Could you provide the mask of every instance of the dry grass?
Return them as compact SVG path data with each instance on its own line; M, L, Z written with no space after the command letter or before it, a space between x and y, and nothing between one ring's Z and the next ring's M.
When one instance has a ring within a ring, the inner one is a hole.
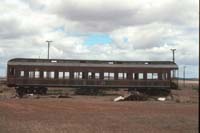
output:
M165 133L166 132L198 132L198 121L197 117L198 112L197 110L198 108L196 104L178 104L174 102L157 102L153 101L143 102L124 102L114 103L110 101L103 102L99 99L91 97L91 101L84 100L82 97L77 97L73 99L23 99L4 101L0 102L0 108L2 109L0 112L0 131L5 132L51 132L70 132L75 133L79 132L83 133L94 132L106 132L104 133L117 132L161 132Z
M146 101L140 102L136 101L122 102L113 102L112 99L117 96L110 95L106 96L72 96L72 98L63 99L53 98L41 98L37 99L31 98L18 99L10 98L0 98L0 133L28 133L37 133L35 132L44 133L65 133L63 132L77 133L131 133L135 132L144 133L148 132L153 133L193 133L198 132L198 91L188 88L173 91L174 100L162 102L156 101ZM4 88L4 92L0 94L0 97L4 95L10 96L14 94L13 90Z

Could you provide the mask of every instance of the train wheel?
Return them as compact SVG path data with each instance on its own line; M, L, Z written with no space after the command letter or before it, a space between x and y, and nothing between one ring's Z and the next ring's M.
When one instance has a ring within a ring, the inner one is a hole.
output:
M21 99L25 93L24 88L22 87L18 87L14 89L16 89L16 92Z
M44 87L42 89L41 87L42 93L43 95L47 94L47 89L48 88Z
M42 87L38 88L39 90L38 91L40 95L43 95L44 88Z
M34 88L30 87L29 90L29 94L34 94Z
M31 88L27 88L27 94L31 94L32 93Z
M162 89L164 88L157 89L149 88L147 92L148 95L155 96L168 96L169 95L171 91L168 89Z
M33 94L37 94L37 88L34 87L33 90Z
M34 89L36 90L36 94L41 94L41 88L39 87Z

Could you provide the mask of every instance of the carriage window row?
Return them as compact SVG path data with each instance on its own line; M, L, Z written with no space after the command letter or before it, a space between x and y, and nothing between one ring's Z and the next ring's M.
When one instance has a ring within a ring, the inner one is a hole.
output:
M58 79L71 79L69 78L78 79L101 79L99 78L106 80L112 80L116 79L120 80L131 79L135 80L134 79L142 80L145 79L144 76L145 76L144 73L134 73L128 74L130 73L126 73L120 72L122 73L104 72L101 78L100 73L96 72L97 73L91 72L58 72ZM56 74L55 71L42 71L44 72L36 71L29 71L28 73L28 77L31 78L47 78L52 79L56 78ZM146 78L148 80L155 80L159 79L158 73L146 73ZM168 77L167 73L162 73L160 78L163 80L166 80ZM24 77L25 75L25 71L20 71L19 75L20 77Z

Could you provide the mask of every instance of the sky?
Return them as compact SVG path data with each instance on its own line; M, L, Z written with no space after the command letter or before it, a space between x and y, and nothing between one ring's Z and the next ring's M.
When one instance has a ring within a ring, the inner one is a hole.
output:
M183 66L186 66L186 78L198 78L199 72L199 0L122 0L36 0L0 0L0 76L6 76L6 67L7 61L13 58L47 58L47 44L46 40L52 40L50 48L50 58L59 59L86 59L109 60L128 60L132 61L145 60L149 61L153 60L172 61L172 52L170 49L176 49L175 54L175 60L179 67L179 76L182 77L183 70Z

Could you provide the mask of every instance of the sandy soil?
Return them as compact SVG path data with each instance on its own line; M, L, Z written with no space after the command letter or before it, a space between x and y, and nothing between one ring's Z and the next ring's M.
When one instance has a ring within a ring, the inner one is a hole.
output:
M173 99L164 102L151 100L147 101L131 101L115 102L111 101L117 96L78 96L72 95L71 98L59 98L39 97L41 98L32 97L20 99L11 97L15 95L15 93L12 89L8 89L4 86L1 86L2 93L0 93L0 133L33 133L37 132L44 133L56 133L54 132L62 133L66 132L73 133L119 133L131 133L135 132L144 133L148 132L153 133L193 133L198 132L198 91L187 87L181 90L176 90L172 91L173 95Z

